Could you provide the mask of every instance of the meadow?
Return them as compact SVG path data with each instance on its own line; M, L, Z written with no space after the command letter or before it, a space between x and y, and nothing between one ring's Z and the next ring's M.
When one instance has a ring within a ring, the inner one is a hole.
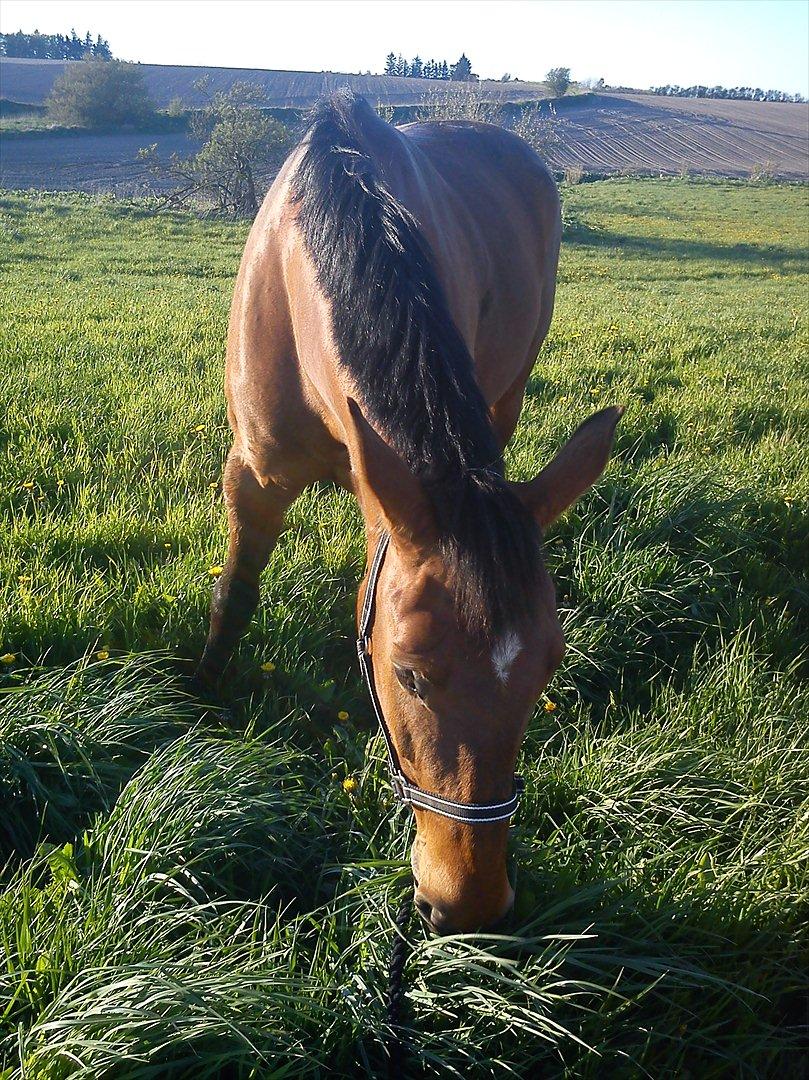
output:
M382 1075L386 965L396 907L408 887L411 823L388 796L384 752L359 681L354 652L354 597L364 558L359 516L349 496L324 486L300 498L263 580L261 607L215 706L191 695L185 674L204 643L210 588L226 549L219 475L230 442L221 387L229 295L248 226L149 212L146 205L71 195L3 194L0 203L3 320L0 326L0 1077L242 1078ZM556 315L527 392L525 410L507 461L512 478L532 476L581 420L605 403L627 404L613 459L600 483L546 537L569 650L530 726L519 767L529 784L511 843L518 901L509 933L437 939L411 924L405 1012L411 1046L406 1076L797 1078L806 1044L809 793L807 361L807 187L796 185L621 179L563 187L565 230Z

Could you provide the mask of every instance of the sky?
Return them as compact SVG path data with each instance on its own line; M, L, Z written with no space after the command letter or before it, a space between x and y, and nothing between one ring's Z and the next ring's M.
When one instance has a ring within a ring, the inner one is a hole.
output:
M116 58L151 63L346 72L381 72L387 52L453 61L464 51L481 77L500 78L505 72L529 80L540 80L551 66L570 66L574 79L604 78L608 84L643 88L667 83L762 87L809 95L809 0L1 0L0 31L90 32L108 38Z

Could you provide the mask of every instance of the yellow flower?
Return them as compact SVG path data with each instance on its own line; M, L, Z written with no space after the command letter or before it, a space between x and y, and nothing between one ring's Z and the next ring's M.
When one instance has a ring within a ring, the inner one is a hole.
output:
M22 487L25 489L30 490L34 488L34 482L28 481L27 482L23 482Z
M24 584L32 581L32 575L21 575L17 578L19 582Z
M194 432L200 433L205 431L206 429L204 425L199 425L194 428Z
M270 673L274 672L276 669L276 665L271 661L267 661L261 664L261 669L263 672Z
M555 702L547 700L544 705L545 711L550 713L556 710L557 706Z
M98 650L95 655L97 659L102 661L109 658L109 651L105 648Z
M215 577L220 575L223 571L224 567L220 565L216 565L211 567L210 567L208 572L210 576Z
M170 594L164 593L161 598L167 603L173 603L176 601L176 597Z
M16 654L11 653L9 652L0 656L0 660L3 664L10 665L16 661Z
M209 488L214 490L218 488L219 485L218 482L211 482L208 486L209 486Z
M171 544L170 542L165 542L164 544L164 548L169 549L170 549L172 545Z
M356 791L358 785L356 780L352 777L348 777L343 780L342 785L343 789L346 793L350 794Z
M349 713L344 710L340 710L337 714L337 719L342 722L349 720Z

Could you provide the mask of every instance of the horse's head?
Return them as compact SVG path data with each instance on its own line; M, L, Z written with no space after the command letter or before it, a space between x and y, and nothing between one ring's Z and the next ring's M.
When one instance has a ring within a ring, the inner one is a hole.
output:
M514 603L521 615L510 625L500 626L496 636L483 634L464 617L458 599L463 593L456 564L444 557L433 510L420 484L404 463L371 428L351 402L355 441L352 457L365 509L375 501L391 541L377 584L371 655L376 691L405 777L422 789L462 803L495 804L510 798L519 746L532 711L562 657L564 649L552 583L543 565L534 568L535 583L529 605ZM468 825L416 808L417 833L412 853L416 906L427 922L438 932L465 931L494 925L509 911L514 897L506 872L508 821ZM589 419L534 481L510 486L543 530L594 482L606 464L621 409L606 409ZM512 582L516 594L522 582Z

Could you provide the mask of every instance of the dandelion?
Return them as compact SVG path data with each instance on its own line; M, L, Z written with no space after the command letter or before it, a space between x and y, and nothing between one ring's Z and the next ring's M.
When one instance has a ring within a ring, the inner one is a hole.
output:
M35 485L33 481L27 481L22 483L22 487L27 490L33 489Z
M349 719L349 713L345 710L340 710L337 714L337 719L343 723Z
M19 575L18 578L18 582L24 584L29 583L33 580L31 575Z
M208 485L210 489L215 490L217 489L219 485L218 482L212 482Z
M176 602L176 596L169 594L165 593L162 594L162 598L165 602L170 604Z
M276 669L276 665L271 661L266 661L261 664L261 671L268 673L273 673Z
M170 549L172 545L171 544L170 542L165 542L164 544L164 548L166 549Z
M103 661L109 659L109 652L107 648L103 648L98 650L95 655L97 660Z
M550 713L556 710L557 706L556 703L548 699L544 704L544 708L546 712Z
M3 664L8 665L12 664L17 660L16 654L8 652L0 656L0 660Z
M221 565L214 565L209 568L208 572L211 577L216 577L220 575L223 571L224 567Z
M204 432L206 429L204 425L199 425L194 428L195 433L199 433Z
M347 777L342 782L343 789L346 793L351 794L355 792L358 786L355 778L351 777Z

